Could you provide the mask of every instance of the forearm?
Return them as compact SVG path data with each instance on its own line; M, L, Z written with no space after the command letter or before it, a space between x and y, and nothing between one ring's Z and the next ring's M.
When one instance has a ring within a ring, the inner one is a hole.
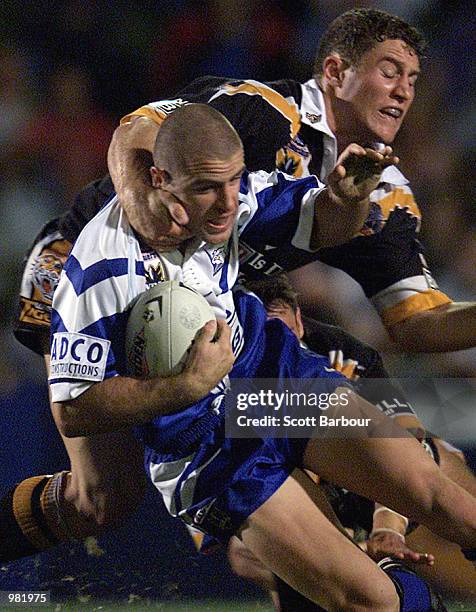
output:
M397 323L388 328L389 333L392 339L407 351L418 352L443 352L467 349L476 346L476 303L461 303L443 305L417 314L405 320Z
M198 385L188 384L183 374L166 378L157 378L142 380L119 376L108 379L94 385L74 400L54 404L54 415L61 433L67 437L74 437L114 431L128 426L144 424L156 417L172 413L191 405L207 393L208 389L200 389Z
M108 152L108 167L117 193L120 199L133 197L151 187L149 169L152 164L152 153L158 129L158 125L148 118L140 117L118 127L114 132Z
M314 209L314 222L311 237L311 248L315 249L320 248L334 246L346 242L355 236L361 229L368 215L369 207L369 199L365 198L361 200L349 202L333 194L331 190L328 188L321 191L316 198Z

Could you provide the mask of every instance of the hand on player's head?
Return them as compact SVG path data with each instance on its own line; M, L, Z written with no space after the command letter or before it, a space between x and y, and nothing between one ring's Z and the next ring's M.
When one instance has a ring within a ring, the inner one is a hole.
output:
M347 202L358 202L364 200L379 184L383 170L390 165L395 165L399 163L399 158L393 155L393 149L389 146L385 146L379 152L369 147L365 148L355 143L349 144L339 157L335 167L328 178L329 187L333 194Z
M188 215L181 203L173 194L152 188L148 190L144 201L136 202L132 204L122 203L124 210L131 225L149 246L159 251L167 251L175 249L184 241L191 237L191 233L186 226L189 221Z

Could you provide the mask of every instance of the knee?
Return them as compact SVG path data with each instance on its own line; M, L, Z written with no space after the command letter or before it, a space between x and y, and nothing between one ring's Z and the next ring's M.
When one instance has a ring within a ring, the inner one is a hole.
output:
M272 572L262 564L240 540L234 536L230 541L227 552L228 560L232 571L239 577L250 580L257 584L266 590L270 591L274 590L276 586Z
M368 612L372 611L387 612L398 612L400 608L400 601L393 583L384 575L381 580L374 581L358 588L347 590L343 595L340 601L335 602L335 607L330 608L336 610L344 610L354 612Z

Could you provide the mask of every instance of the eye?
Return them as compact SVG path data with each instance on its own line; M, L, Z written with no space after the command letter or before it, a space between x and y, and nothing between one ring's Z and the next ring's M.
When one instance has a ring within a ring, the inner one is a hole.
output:
M395 78L395 77L397 74L397 70L394 68L382 68L381 70L384 77L387 78Z
M211 184L200 184L202 185L197 185L193 187L193 192L198 194L202 194L210 192L214 190L215 190L216 186Z

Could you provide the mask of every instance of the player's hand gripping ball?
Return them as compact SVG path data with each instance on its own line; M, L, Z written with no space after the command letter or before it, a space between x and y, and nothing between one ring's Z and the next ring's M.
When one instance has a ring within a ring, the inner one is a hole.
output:
M135 377L146 378L178 374L183 368L186 362L190 346L197 332L207 322L216 318L206 299L194 290L177 281L164 281L140 294L134 302L129 316L126 334L126 353L129 373Z

